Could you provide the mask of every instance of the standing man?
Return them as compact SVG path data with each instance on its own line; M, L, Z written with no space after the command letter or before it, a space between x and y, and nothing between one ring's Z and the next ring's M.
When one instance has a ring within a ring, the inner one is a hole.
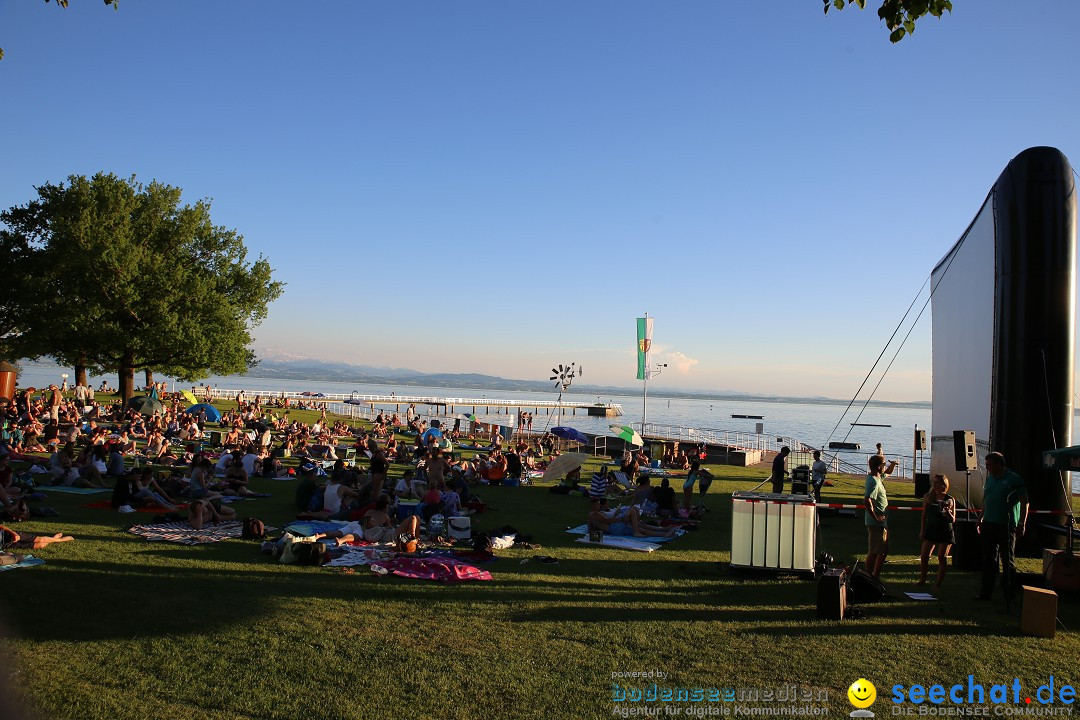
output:
M774 459L772 465L772 474L770 478L772 485L772 491L775 495L783 493L786 473L785 462L791 451L789 446L783 446L780 451Z
M816 500L820 501L821 488L825 484L828 466L821 458L821 453L818 449L813 452L813 463L811 467L811 472L813 491Z
M987 473L983 488L983 513L977 527L981 537L983 564L981 593L974 598L979 601L989 600L992 594L1000 554L1003 574L1002 583L1007 609L1011 604L1015 573L1015 545L1016 537L1025 533L1029 507L1026 486L1022 478L1015 473L1007 469L1003 455L997 452L990 452L985 459Z
M49 401L49 408L50 418L54 421L58 422L58 415L62 397L61 392L55 384L51 384L49 388L50 390Z
M864 519L868 534L868 551L865 564L866 569L874 578L878 578L889 551L887 521L888 497L882 480L895 468L895 460L886 470L884 456L872 455L868 460L869 473L866 478L864 493L865 514Z

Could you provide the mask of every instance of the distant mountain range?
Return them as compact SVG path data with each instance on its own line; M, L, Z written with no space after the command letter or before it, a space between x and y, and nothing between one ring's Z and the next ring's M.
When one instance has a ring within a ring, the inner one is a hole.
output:
M520 380L475 373L425 373L411 369L363 365L317 359L271 349L257 352L261 362L251 371L250 376L278 379L348 382L375 384L537 392L552 393L555 383L548 381ZM811 401L816 404L847 404L847 400L822 397L790 397L722 390L718 391L688 390L650 386L650 394L671 398L689 398L723 400L749 400L771 402L794 402ZM640 388L576 383L572 387L574 393L603 395L636 396L640 394ZM874 405L888 407L930 407L929 401L903 402L874 401Z
M247 376L255 378L393 385L405 387L414 386L550 393L554 392L554 383L550 381L519 380L475 373L425 373L411 369L363 365L312 358L271 348L255 351L260 360L258 364ZM715 400L744 400L768 402L811 402L815 404L845 405L850 401L824 397L792 397L724 390L714 391L675 389L651 384L649 393L658 397ZM571 389L575 394L639 397L641 392L640 387L583 384L575 383ZM925 408L931 405L929 401L902 402L874 401L874 406ZM53 363L24 360L19 363L26 367L56 367Z

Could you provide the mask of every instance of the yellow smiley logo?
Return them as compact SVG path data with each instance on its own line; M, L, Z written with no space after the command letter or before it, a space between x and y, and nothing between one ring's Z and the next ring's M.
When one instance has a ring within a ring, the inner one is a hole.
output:
M876 689L874 685L864 678L860 678L851 685L848 690L848 696L849 700L854 707L861 709L867 708L875 702L876 698Z

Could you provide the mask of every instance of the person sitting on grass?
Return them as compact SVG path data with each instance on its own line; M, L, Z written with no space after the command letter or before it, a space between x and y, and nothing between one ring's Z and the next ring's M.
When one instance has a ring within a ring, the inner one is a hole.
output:
M588 518L588 526L590 530L597 529L612 535L643 537L674 537L678 531L676 527L665 528L646 524L640 520L640 512L637 506L623 506L609 510L607 498L593 498L590 503L591 509Z
M298 513L297 517L301 519L312 519L321 520L338 519L342 512L344 500L358 497L359 493L356 489L349 487L343 482L344 473L333 473L326 485L323 494L323 505L322 510Z
M415 473L411 468L404 471L403 477L397 483L395 487L395 493L399 499L421 499L426 489L424 485L417 480Z
M0 546L5 548L38 550L54 543L73 541L74 537L60 533L49 536L38 535L26 532L18 532L8 527L0 525Z
M188 524L194 529L198 530L203 528L206 524L222 522L224 518L233 518L236 514L235 510L221 503L220 498L195 500L189 503L189 509Z

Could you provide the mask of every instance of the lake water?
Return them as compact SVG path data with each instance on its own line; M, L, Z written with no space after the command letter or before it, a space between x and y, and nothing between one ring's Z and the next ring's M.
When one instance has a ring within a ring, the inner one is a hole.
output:
M824 446L829 440L859 443L862 450L840 456L861 466L879 441L888 456L912 458L914 427L930 430L931 412L930 407L916 408L869 406L857 422L886 425L890 427L850 427L861 407L860 402L844 415L846 406L808 402L765 402L750 400L723 400L668 398L650 391L647 422L708 430L754 432L757 423L762 423L764 434L791 437L813 446ZM291 380L248 376L210 377L205 383L223 389L270 392L275 391L308 391L334 394L389 395L452 398L517 400L526 403L525 410L534 412L533 431L557 425L558 417L542 408L534 410L526 405L530 401L555 401L558 396L556 392L547 393L474 389ZM617 418L589 417L580 409L576 415L564 410L562 423L587 433L606 434L611 423L640 423L642 416L642 396L579 394L570 392L563 401L617 403L622 404L623 416ZM28 364L19 377L19 386L45 387L60 380L59 375L63 370ZM514 424L514 414L485 414L482 404L475 409L481 421L507 425ZM114 386L118 378L113 376L90 378L95 387L104 379ZM764 416L761 420L731 418L732 414ZM1073 475L1073 493L1080 493L1080 477ZM472 405L455 407L457 413L472 412ZM427 415L427 406L418 406L419 413ZM1080 437L1074 417L1074 439ZM928 451L924 458L925 468L930 467ZM192 384L177 384L176 388L190 388ZM136 381L142 380L141 373L136 373Z

